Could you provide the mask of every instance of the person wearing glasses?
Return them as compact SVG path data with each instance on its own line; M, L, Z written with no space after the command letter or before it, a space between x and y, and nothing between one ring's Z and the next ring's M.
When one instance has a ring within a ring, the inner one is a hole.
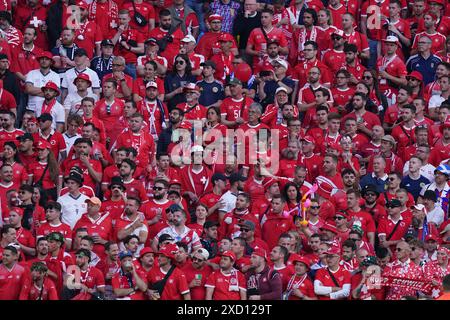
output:
M172 71L166 75L165 82L164 81L165 89L165 101L167 104L170 113L176 106L177 104L181 103L186 102L186 97L184 93L184 86L189 83L196 83L196 77L191 74L192 67L189 58L186 54L179 54L175 56L175 57Z
M299 111L301 115L309 111L309 115L312 112L308 109L311 109L313 113L317 106L318 106L315 93L320 89L326 90L327 94L322 91L323 95L324 96L328 95L329 99L325 102L329 103L333 103L333 98L331 93L324 82L324 72L327 72L327 69L323 69L320 65L311 67L308 72L307 70L307 75L303 73L304 70L298 71L301 72L296 74L299 80L299 86L302 86L298 94L298 99L297 104ZM299 69L297 64L296 68L297 72ZM305 79L306 79L305 83L301 84ZM309 47L313 45L305 45Z
M395 260L387 265L382 274L383 277L389 277L389 276L412 280L416 280L421 281L425 280L422 269L413 263L410 258L411 251L411 247L406 241L401 241L397 243L395 248L396 260ZM404 286L399 286L394 284L387 287L386 300L400 300L402 297L407 295L412 296L416 296L416 290L412 288Z
M317 58L319 49L318 42L309 40L304 43L304 47L303 51L304 55L304 60L300 61L297 63L291 65L295 65L294 69L292 73L292 78L298 80L298 87L302 89L307 82L312 85L313 89L317 89L319 84L320 84L326 87L330 87L331 82L331 76L328 67L321 61ZM318 79L316 79L309 81L310 71L314 68L320 71L319 77L314 77ZM300 98L300 92L299 94L299 100ZM297 62L297 60L293 61Z
M344 47L345 41L344 34L342 30L335 30L331 35L332 45L332 49L328 49L328 50L324 52L322 60L329 69L332 74L336 74L341 68L341 66L345 64L345 58Z
M195 48L195 52L199 54L204 56L206 60L210 59L212 55L219 53L220 49L220 45L219 40L222 34L222 26L223 16L216 14L212 14L208 16L206 25L209 31L204 33L198 42ZM236 46L236 42L233 37L232 53L235 55L239 54Z
M319 300L347 300L350 294L351 282L351 273L343 268L340 264L341 256L341 250L339 246L333 245L328 250L326 253L326 258L327 266L318 270L316 273L314 283L314 291Z
M436 80L436 71L438 66L442 61L439 57L432 53L431 47L433 43L432 36L423 32L426 34L416 35L414 43L417 43L417 54L413 55L406 61L406 65L408 72L417 71L421 73L423 77L424 85L426 86ZM426 15L427 19L430 20L432 16ZM442 47L441 45L437 50ZM445 37L444 40L445 43Z
M183 269L190 291L192 300L205 300L206 296L206 290L205 285L208 278L213 271L211 267L205 263L209 258L210 254L206 249L202 248L195 250L191 255L191 262L186 265Z

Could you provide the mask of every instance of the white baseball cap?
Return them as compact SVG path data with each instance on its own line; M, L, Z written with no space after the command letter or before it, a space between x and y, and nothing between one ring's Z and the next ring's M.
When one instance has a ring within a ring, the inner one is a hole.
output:
M188 43L192 42L196 43L196 42L195 38L191 35L187 35L180 41L183 42Z

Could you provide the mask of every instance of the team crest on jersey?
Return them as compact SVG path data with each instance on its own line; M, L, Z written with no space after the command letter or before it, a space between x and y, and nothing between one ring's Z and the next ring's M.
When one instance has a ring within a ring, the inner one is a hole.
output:
M217 87L213 87L212 90L213 93L217 93L218 92L218 88Z
M51 145L56 145L56 141L52 140L50 142Z
M233 277L233 278L230 279L230 284L235 285L237 284L237 279Z

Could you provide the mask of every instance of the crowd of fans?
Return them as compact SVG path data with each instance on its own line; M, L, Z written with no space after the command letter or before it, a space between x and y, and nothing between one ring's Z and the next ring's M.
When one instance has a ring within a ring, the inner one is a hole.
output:
M85 0L8 0L0 3L0 182L1 230L0 299L30 300L362 300L449 299L450 283L450 207L450 7L446 0L243 0Z

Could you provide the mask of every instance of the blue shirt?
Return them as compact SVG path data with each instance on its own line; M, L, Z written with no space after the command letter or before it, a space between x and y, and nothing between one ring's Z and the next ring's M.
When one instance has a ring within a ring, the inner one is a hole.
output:
M412 179L409 175L406 175L402 180L400 186L401 188L405 188L408 192L412 194L416 201L418 197L422 188L431 182L428 179L421 175L417 180Z
M184 86L189 83L195 83L196 81L195 76L186 74L182 77L179 76L178 73L170 73L166 75L164 83L166 93L170 93L180 87ZM185 94L181 93L182 94L177 94L171 99L167 102L167 106L169 112L176 107L177 104L181 103L186 102L186 98Z
M372 174L374 173L370 173L365 175L365 176L361 178L360 183L361 189L362 189L367 185L371 185L369 184L375 185L377 190L380 194L386 191L385 188L386 188L387 180L387 175L385 175L385 179L379 178L378 178Z
M424 84L425 86L435 80L435 75L437 66L442 60L438 57L432 54L427 58L429 59L425 59L419 54L411 56L408 60L406 64L408 72L409 74L413 71L417 71L421 73L423 77Z
M223 85L217 80L215 80L211 83L209 83L204 80L197 82L197 86L201 88L201 94L199 99L199 103L204 106L207 107L215 103L219 100L223 100L224 98L224 92Z

